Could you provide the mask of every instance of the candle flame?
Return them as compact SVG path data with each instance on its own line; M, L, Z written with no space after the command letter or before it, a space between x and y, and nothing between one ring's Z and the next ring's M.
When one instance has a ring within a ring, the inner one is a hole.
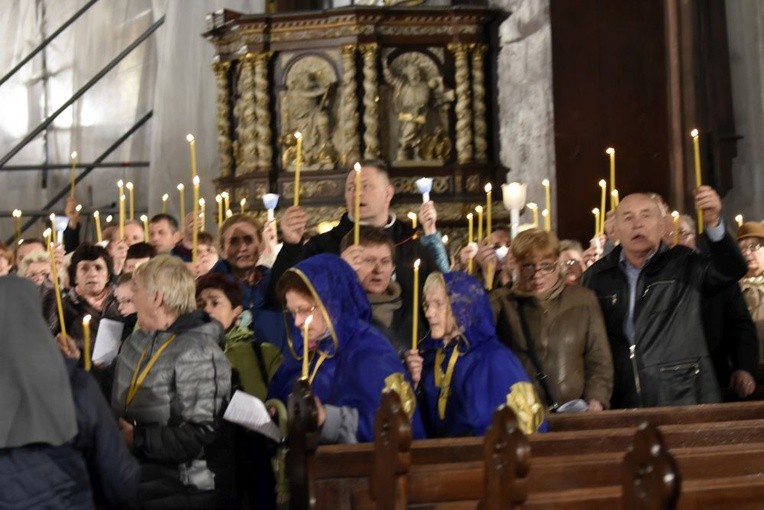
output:
M675 218L679 217L679 212L675 210L676 211L672 211L671 215L674 219Z
M126 183L126 187L128 190L132 190L133 188L133 183L129 181Z
M596 215L598 215L600 212L599 208L594 208L593 210L592 208L592 213Z
M607 186L607 182L603 179L601 179L598 184L601 188L605 188Z
M55 221L55 213L51 213L49 217L52 223L53 222Z
M221 193L221 197L224 198L228 198L229 194L229 193L225 191Z
M205 203L206 203L204 198L200 198L199 201L199 205L203 207L204 205L205 207Z
M691 137L694 138L698 137L699 136L699 132L698 129L693 129L690 133Z
M219 194L215 196L215 200L217 203L221 203L222 201L222 196Z
M419 269L421 262L421 260L420 259L416 259L414 262L414 267L415 269Z
M140 216L140 220L143 222L146 222L148 219L147 214L146 216L145 214Z
M468 220L471 220L473 218L473 214L471 212L466 215L466 216Z
M533 202L529 202L528 204L527 202L527 207L532 210L536 210L538 208L537 204Z
M162 195L162 201L165 202L169 199L169 195L166 193Z
M407 214L407 217L411 220L413 220L417 218L417 215L413 212L409 211Z
M106 218L106 222L108 223L112 222L113 218L113 217L110 213Z
M548 179L544 179L543 181L542 179L542 184L544 187L548 187L550 185L550 181Z
M50 237L51 233L51 229L50 228L46 228L43 232L43 236L47 238Z
M606 149L606 153L609 155L613 155L615 153L615 149L613 147L609 147Z
M93 216L96 218L98 218L100 216L100 212L97 210L96 210L93 212Z
M486 193L488 193L492 191L492 185L491 183L487 183L484 188Z
M76 160L78 158L78 154L77 151L73 151L70 156L72 160Z
M22 214L21 210L17 209L14 209L12 213L12 216L15 218L17 218L21 217Z
M311 313L310 315L306 316L303 327L306 328L308 328L312 322L313 318L313 314Z
M475 211L479 213L482 213L483 211L483 207L480 205L479 205L475 207Z
M183 183L179 183L177 186L178 191L182 191L184 190L184 186Z
M617 189L614 189L611 193L612 196L617 197L618 195L619 194Z
M81 204L77 204L76 208L75 206L75 211L78 212L80 212L82 210L82 206Z
M126 196L123 194L120 195L120 200L121 202L126 200Z
M198 176L198 175L193 177L193 184L196 188L197 187L200 185L200 180Z
M193 135L189 133L188 135L187 133L186 139L188 143L192 143L196 140L195 139Z
M241 206L244 206L246 204L247 200L246 198L242 198L240 201Z
M361 170L361 166L360 162L356 162L354 165L354 169L356 172L360 172Z
M89 326L90 323L92 318L90 314L86 314L88 315L83 316L82 321L83 326Z
M295 139L299 140L302 139L303 134L299 131L296 131L294 134Z
M738 224L742 224L744 219L744 218L742 214L739 214L735 216L735 220Z
M441 240L444 245L447 245L449 241L449 239L448 235L443 235Z
M117 186L120 188L122 188L124 185L123 179L122 181L121 179L117 181Z
M547 216L549 215L549 211L547 209L543 209L545 210L542 210L542 216L546 217Z

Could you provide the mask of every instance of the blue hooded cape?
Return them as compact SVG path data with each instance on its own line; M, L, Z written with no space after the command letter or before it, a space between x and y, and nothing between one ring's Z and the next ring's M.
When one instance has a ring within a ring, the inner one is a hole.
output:
M400 381L408 381L406 371L389 341L370 324L371 307L353 269L337 255L320 254L304 260L288 271L296 272L310 288L317 305L315 313L323 313L331 334L319 343L318 350L329 354L318 370L311 385L313 393L326 405L356 408L359 420L356 437L359 442L373 441L374 419L387 378L392 375ZM287 325L294 355L286 355L284 362L274 376L269 387L269 398L278 398L286 403L293 384L301 375L303 348L302 331L294 325L293 319L289 316ZM425 437L419 415L416 410L411 418L414 438ZM408 393L411 407L416 405L410 386L406 382L402 398L405 408ZM317 356L310 359L309 373L313 374Z
M435 383L435 360L437 351L444 349L442 340L428 336L420 344L419 351L424 360L420 385L422 390L422 414L428 437L439 437L483 435L491 423L493 414L500 405L507 403L507 396L517 382L529 382L529 378L515 354L498 340L488 298L478 280L462 272L451 272L442 275L445 281L447 294L456 324L461 333L449 343L445 350L441 370L445 373L454 348L459 348L460 355L455 365L444 419L440 418L438 408L440 389ZM547 430L547 424L545 420L538 430Z

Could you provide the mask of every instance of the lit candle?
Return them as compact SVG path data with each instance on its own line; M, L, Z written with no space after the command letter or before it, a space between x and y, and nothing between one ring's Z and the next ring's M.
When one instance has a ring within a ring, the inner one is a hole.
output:
M302 372L302 378L305 380L309 380L309 328L313 318L312 313L305 318L303 325L303 349Z
M71 153L71 165L72 163L70 174L70 196L74 199L75 193L75 188L76 172L78 153L75 151Z
M300 182L300 173L302 162L302 140L303 138L301 133L298 131L293 134L296 140L295 174L294 187L294 199L293 206L299 206Z
M191 161L192 179L197 177L197 166L195 146L195 139L193 135L189 133L186 137L186 139L189 144L190 153Z
M162 196L162 213L165 214L167 213L167 202L169 198L169 194L165 193Z
M177 189L179 193L180 209L180 216L179 218L182 225L184 224L185 212L185 207L184 186L181 182L177 185Z
M416 230L417 226L417 216L415 212L409 211L407 214L407 216L410 220L412 224L412 228Z
M125 212L125 202L126 198L124 194L120 195L119 214L119 240L124 239Z
M51 239L51 229L47 228L43 231L43 235L45 240L45 245L48 251L50 251Z
M416 259L414 263L413 270L414 279L413 280L413 292L412 315L412 349L416 350L418 346L418 329L419 307L419 275L420 259Z
M595 217L595 222L594 237L596 237L599 235L600 221L600 210L599 208L595 208L591 211Z
M106 223L108 224L112 222L113 218L113 217L110 213L106 218Z
M230 210L230 197L229 192L225 191L221 193L221 197L223 198L223 208L226 213Z
M699 188L702 184L702 177L701 164L700 149L699 132L697 129L693 129L690 134L693 140L694 160L696 183L696 188ZM704 228L702 210L697 208L697 228L699 234L703 233Z
M195 263L197 259L198 245L198 225L199 221L198 214L199 191L200 179L196 174L193 178L193 183L192 222L192 262Z
M51 261L52 277L57 307L59 321L60 327L60 331L63 336L67 336L61 294L60 289L57 265L55 259L55 251L53 243L49 245Z
M680 225L680 216L679 212L675 210L671 214L673 221L673 229L674 245L679 245Z
M231 209L227 209L225 213L225 217L228 218L232 217L233 214Z
M91 348L90 350L91 333L90 329L91 315L88 314L84 316L82 320L83 336L83 351L84 371L90 371L91 367Z
M492 232L492 187L491 183L485 184L486 200L486 237L490 243Z
M735 220L737 223L738 227L740 227L742 226L744 222L744 218L742 214L739 214L735 216Z
M477 213L477 236L478 244L482 240L483 236L483 209L482 205L479 205L474 208Z
M134 188L132 182L126 182L126 188L128 189L129 199L129 217L130 221L134 221Z
M546 214L542 210L542 215L544 218L544 227L547 232L551 231L551 200L550 181L547 179L545 179L541 182L545 189L545 208Z
M13 209L12 215L14 219L15 229L15 241L17 245L21 238L21 221L22 211L18 209Z
M361 181L361 166L359 162L356 162L354 166L355 176L355 197L354 220L354 243L357 247L360 243L360 203Z
M49 217L51 223L52 235L52 241L54 245L58 244L57 232L56 221L56 217L54 213L51 213Z
M120 199L120 198L124 193L124 183L121 179L117 181L118 191L118 204Z
M601 213L600 220L600 224L597 229L594 235L601 235L604 231L604 223L606 214L606 194L607 182L603 179L599 180L599 185L601 189L601 196L600 209Z
M615 150L612 146L606 149L606 154L610 155L609 156L610 164L610 188L611 196L616 187L615 161ZM615 208L611 200L611 209Z
M539 224L539 219L538 206L537 204L533 202L529 202L527 205L528 208L532 210L533 214L533 224L534 228L538 228Z
M240 213L242 213L243 214L246 210L246 202L247 202L246 198L242 198L240 201Z
M223 222L223 207L222 203L223 201L222 197L219 193L215 198L217 205L217 211L218 225L221 225Z
M613 210L619 206L619 191L615 188L611 193L611 206Z
M98 210L97 210L93 212L96 228L96 232L97 242L102 242L102 232L100 220L100 214Z
M471 245L473 242L473 215L471 212L466 215L468 222L468 245ZM473 259L471 255L468 262L468 274L472 274L473 270Z
M433 179L423 177L414 182L422 196L423 203L429 202L430 198L430 193L432 189Z
M148 220L148 216L144 214L140 218L143 224L144 228L144 242L148 243L149 239L149 231Z
M203 197L198 199L199 207L199 220L200 222L199 231L206 231L206 202Z

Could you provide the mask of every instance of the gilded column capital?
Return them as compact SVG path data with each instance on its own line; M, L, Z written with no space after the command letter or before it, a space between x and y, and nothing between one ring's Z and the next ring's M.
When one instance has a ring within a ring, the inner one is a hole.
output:
M255 64L258 65L266 64L270 58L273 54L273 52L271 51L261 51L263 52L259 52L254 55Z
M343 57L352 56L359 50L359 46L355 44L347 44L341 46L341 52L343 56Z
M462 57L466 58L466 53L469 51L471 44L465 43L450 43L446 46L448 50L458 57Z
M222 73L226 73L230 68L232 64L228 61L221 61L213 63L212 67L214 72L218 75Z
M378 51L379 47L378 43L364 43L366 44L362 44L358 45L358 48L365 57L368 54L374 54Z

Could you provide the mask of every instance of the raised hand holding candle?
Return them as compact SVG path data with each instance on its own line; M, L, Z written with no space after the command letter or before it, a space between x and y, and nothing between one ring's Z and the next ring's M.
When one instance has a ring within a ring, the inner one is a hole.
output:
M615 150L612 146L606 149L606 154L608 154L610 162L610 190L611 194L616 188L615 158ZM615 208L611 200L611 209Z
M415 183L419 191L422 195L423 199L423 203L430 201L430 193L432 189L433 179L431 178L427 178L423 177L423 178L418 179Z
M97 210L93 212L96 228L96 234L97 242L102 242L102 232L100 218L100 214L98 210Z
M675 246L679 244L680 234L680 216L679 212L675 210L671 214L673 221L673 237Z
M15 234L15 241L17 245L21 238L21 223L22 211L18 209L14 209L12 212L12 217L14 218Z
M550 181L547 179L541 181L545 189L545 208L542 212L542 216L544 217L544 227L547 232L551 231L551 200Z
M702 184L702 175L700 151L699 131L697 129L693 129L690 134L693 140L694 160L696 183L696 188L699 188ZM702 235L704 228L702 210L697 208L697 225L698 233Z
M486 193L486 237L490 243L492 233L492 183L487 183L484 188Z
M90 325L91 319L91 315L88 314L83 317L82 321L83 337L83 351L84 371L91 371L91 347L90 349L91 335Z
M162 213L165 214L167 213L167 202L169 198L169 194L165 193L162 196Z
M193 190L192 217L193 215L192 224L192 262L196 263L198 248L198 225L199 221L198 214L199 191L200 179L196 174L193 178Z
M296 140L295 174L294 185L294 197L293 206L299 206L300 184L300 174L302 163L302 144L303 138L301 133L298 131L293 134Z
M607 183L603 178L598 183L601 189L601 196L600 209L601 213L600 218L600 224L596 230L595 235L601 235L604 231L604 223L606 214L606 193Z
M145 215L141 215L140 220L142 221L144 229L144 242L148 243L149 241L149 231L148 220L148 216L144 214Z
M192 179L197 177L197 166L195 144L195 139L193 135L189 133L186 137L186 139L189 144L191 163Z
M67 335L61 295L59 282L59 278L57 266L55 259L55 247L53 244L49 244L49 251L51 262L51 268L52 272L51 277L53 283L56 302L59 322L60 331L63 336Z
M416 350L418 346L418 329L419 307L419 275L420 259L416 259L413 268L413 292L412 315L412 350Z
M305 318L302 329L303 333L303 348L302 371L302 379L309 380L309 335L309 327L313 319L313 315L311 314Z
M412 226L412 228L416 230L417 226L417 216L415 212L409 211L407 214L407 216L411 222Z
M591 211L595 217L595 222L594 237L596 237L599 235L600 221L600 210L599 208L595 208Z
M483 209L482 205L475 206L475 210L477 213L477 240L479 244L482 241L483 235ZM469 237L472 238L472 236Z
M72 152L70 157L71 159L70 182L70 195L73 199L75 196L75 190L76 170L77 164L78 154L75 150L74 152Z
M354 243L357 247L360 243L360 205L361 183L361 166L360 162L356 162L354 166L355 176L355 191L354 214Z
M466 216L468 221L468 245L471 245L473 242L473 214L469 212ZM473 270L473 257L470 255L468 263L468 274L472 274Z
M744 218L742 214L739 214L735 216L735 220L737 224L738 228L742 226L744 222Z
M533 215L533 226L534 228L538 228L539 224L539 217L538 206L537 204L533 202L528 202L527 207L532 211Z
M126 188L128 189L129 199L129 220L132 221L134 220L134 187L132 182L126 182Z
M180 183L176 186L179 193L180 216L179 214L180 223L183 224L185 220L185 205L184 184Z

